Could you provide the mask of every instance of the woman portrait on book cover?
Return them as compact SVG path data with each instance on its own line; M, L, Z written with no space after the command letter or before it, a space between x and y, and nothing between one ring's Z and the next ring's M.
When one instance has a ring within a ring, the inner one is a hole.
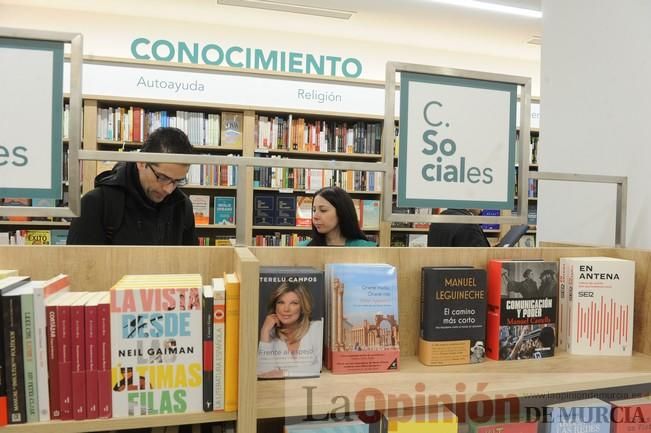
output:
M261 327L258 354L258 361L257 374L259 378L314 377L320 374L322 358L323 324L322 320L311 321L313 302L308 288L300 283L282 282L272 292L267 305L267 314Z

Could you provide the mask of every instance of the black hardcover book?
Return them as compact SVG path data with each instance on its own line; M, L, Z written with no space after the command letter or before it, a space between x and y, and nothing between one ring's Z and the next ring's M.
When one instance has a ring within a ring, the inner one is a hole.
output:
M497 360L536 359L553 356L556 337L558 287L558 262L534 260L491 260L488 265L488 306L486 346L487 357Z
M419 358L425 365L445 365L482 362L484 358L484 347L486 327L487 296L486 275L485 270L468 267L426 267L422 269L421 304L421 331L419 347Z
M29 277L9 277L2 280L1 290L2 296L0 302L2 310L3 331L4 375L6 389L8 424L26 423L26 413L25 384L23 358L21 304L21 295L12 296L18 287L29 281Z
M322 271L309 267L261 267L259 274L259 338L257 376L261 379L274 379L308 377L319 377L322 365L324 317L325 313L324 278Z
M296 196L279 195L276 202L275 225L280 226L296 226Z
M213 403L213 346L214 342L213 335L213 310L214 302L212 286L204 286L203 293L202 313L203 319L203 330L202 334L203 340L203 409L208 412L214 410Z

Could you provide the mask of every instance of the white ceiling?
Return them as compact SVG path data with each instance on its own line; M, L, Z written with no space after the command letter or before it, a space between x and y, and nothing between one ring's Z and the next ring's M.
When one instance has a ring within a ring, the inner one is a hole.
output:
M317 34L325 37L333 36L372 42L424 47L436 49L539 61L540 57L540 47L526 43L535 35L541 35L543 20L501 14L435 3L428 0L276 0L283 2L332 9L340 9L356 12L350 20L324 18L230 6L218 5L216 0L55 0L0 0L0 13L3 4L64 9L167 19L189 22L207 22L219 25L251 27L276 31ZM481 0L489 2L540 10L542 0Z

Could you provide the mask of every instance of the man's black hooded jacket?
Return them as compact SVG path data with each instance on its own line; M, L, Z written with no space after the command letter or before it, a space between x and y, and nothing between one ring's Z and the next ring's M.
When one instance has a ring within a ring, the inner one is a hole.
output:
M192 204L185 194L177 188L160 203L155 203L148 199L140 183L135 162L119 162L112 170L101 173L95 179L95 189L85 194L81 200L81 216L72 220L67 240L68 245L81 244L102 245L106 244L125 245L198 245L195 229ZM104 208L111 205L114 208ZM115 207L122 207L121 211Z

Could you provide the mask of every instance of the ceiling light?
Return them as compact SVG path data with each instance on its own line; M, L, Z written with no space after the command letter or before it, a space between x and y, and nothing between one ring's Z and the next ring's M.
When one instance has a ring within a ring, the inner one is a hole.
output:
M533 18L542 18L542 12L537 10L515 7L475 0L429 0L438 3L442 3L451 5L483 10L501 13L516 15Z
M233 6L245 7L270 10L295 13L319 16L331 18L344 19L349 19L356 12L333 9L329 9L291 4L266 0L217 0L218 4Z

